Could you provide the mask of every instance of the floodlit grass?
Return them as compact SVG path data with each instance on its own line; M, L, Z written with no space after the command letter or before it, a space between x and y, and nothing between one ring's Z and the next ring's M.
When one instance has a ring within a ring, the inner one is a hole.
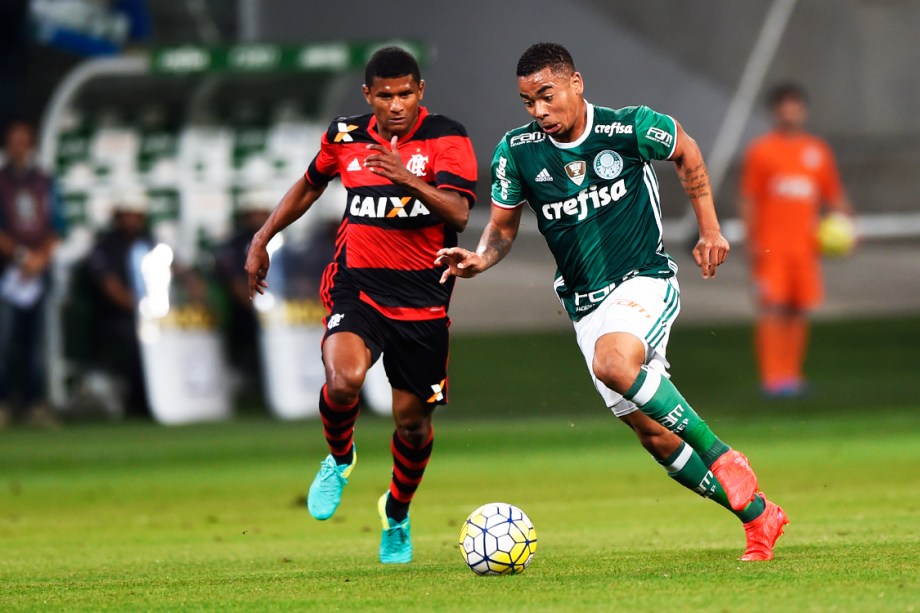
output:
M76 424L55 433L16 429L0 435L0 611L69 610L523 611L696 610L727 611L913 611L920 608L920 391L915 362L920 327L914 319L877 323L824 324L815 332L814 394L805 400L769 404L756 396L746 329L691 329L675 333L671 355L675 381L726 441L748 453L769 496L782 504L792 519L771 563L742 564L736 560L745 542L740 524L729 512L676 486L639 447L630 433L600 407L569 335L457 338L452 355L452 407L438 416L434 457L412 510L415 561L407 566L385 567L375 560L380 531L374 504L389 479L389 420L367 414L358 423L361 457L335 518L319 523L307 514L302 496L326 451L318 422L280 423L249 414L231 423L168 429L145 423ZM475 506L494 500L510 501L527 511L538 531L539 547L531 567L519 577L478 577L465 568L455 545L460 523ZM885 389L880 402L870 393L880 382Z

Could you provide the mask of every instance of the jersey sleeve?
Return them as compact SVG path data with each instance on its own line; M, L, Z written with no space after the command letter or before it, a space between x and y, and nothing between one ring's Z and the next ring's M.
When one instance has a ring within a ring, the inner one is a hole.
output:
M647 160L666 160L672 155L677 143L677 128L676 123L672 117L658 113L646 106L640 106L636 108L635 121L635 130L638 152L641 158Z
M456 130L438 139L437 153L432 167L435 177L435 184L440 189L449 189L457 191L467 198L471 207L475 202L476 198L475 194L478 170L475 155L471 141L463 129L458 126Z
M329 131L326 131L321 139L320 151L316 155L305 173L305 177L308 182L315 187L321 187L326 185L339 174L338 163L338 158L335 153L335 148L329 137Z
M495 150L491 165L491 197L493 204L506 208L513 208L524 202L523 192L519 176L510 153L507 136L500 141Z

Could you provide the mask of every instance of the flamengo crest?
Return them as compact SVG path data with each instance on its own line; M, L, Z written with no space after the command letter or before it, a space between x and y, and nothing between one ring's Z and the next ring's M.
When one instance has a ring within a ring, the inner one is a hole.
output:
M428 162L428 157L420 153L417 153L412 155L405 165L407 169L418 177L424 177L427 171L426 166Z

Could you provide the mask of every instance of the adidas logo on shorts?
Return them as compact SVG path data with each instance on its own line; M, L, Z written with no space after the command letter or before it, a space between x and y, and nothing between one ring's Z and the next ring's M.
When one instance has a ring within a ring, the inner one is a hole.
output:
M553 177L549 174L546 168L543 168L540 172L535 178L535 182L549 182L553 181Z

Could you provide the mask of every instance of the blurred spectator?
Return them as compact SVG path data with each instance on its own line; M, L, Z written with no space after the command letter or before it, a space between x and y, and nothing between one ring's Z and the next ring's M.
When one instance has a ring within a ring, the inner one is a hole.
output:
M261 381L257 347L258 325L256 314L249 296L248 277L244 267L249 244L253 235L267 219L277 201L268 191L255 190L241 194L236 220L236 228L232 235L217 248L216 273L218 280L228 297L227 314L224 325L229 362L243 386L257 392L261 390Z
M56 424L55 416L45 403L44 376L44 300L49 281L48 269L63 226L57 207L52 180L34 164L34 131L32 125L15 120L7 129L5 144L6 163L0 170L0 311L0 425L7 425L23 408L26 412L26 420L34 425L48 426Z
M768 99L773 118L773 130L755 140L748 149L742 170L740 212L747 229L747 241L759 308L755 337L755 345L762 391L768 397L799 396L805 389L803 366L808 337L807 313L822 301L823 292L817 234L821 206L852 216L852 207L842 187L833 153L825 141L806 132L804 128L808 113L807 97L803 88L796 84L788 83L775 86Z
M119 378L125 387L125 413L146 416L149 412L136 327L136 309L137 299L133 282L134 275L131 264L131 251L139 245L152 243L148 228L148 199L142 191L128 190L116 194L111 227L99 234L87 258L85 270L91 305L91 337L94 341L90 358L94 365Z

